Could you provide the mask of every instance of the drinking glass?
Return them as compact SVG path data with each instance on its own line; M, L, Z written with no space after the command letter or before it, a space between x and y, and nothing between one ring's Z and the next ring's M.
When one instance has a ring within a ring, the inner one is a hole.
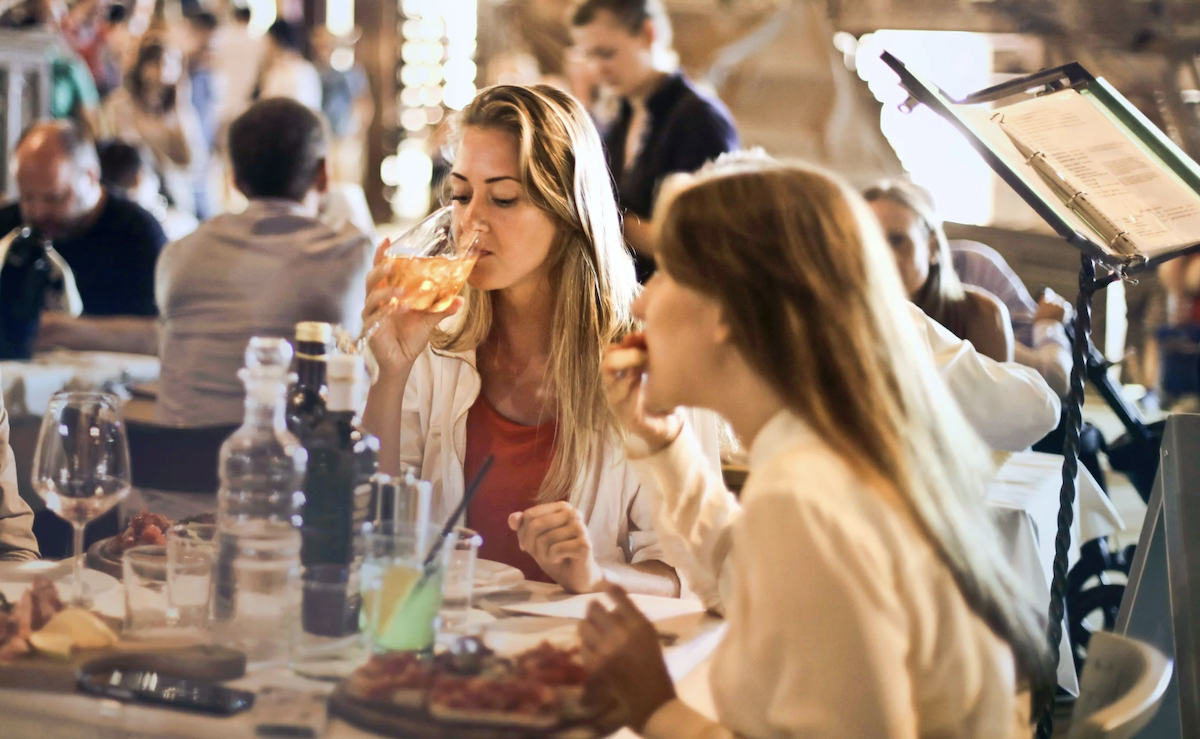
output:
M128 634L143 637L184 632L202 636L207 632L209 620L209 598L212 560L200 550L172 550L171 546L147 545L132 548L123 553L122 562L126 604L125 630Z
M83 606L89 605L82 578L84 558L83 535L87 523L113 508L130 490L131 478L126 434L118 397L108 393L84 392L60 392L51 397L44 415L34 458L32 480L33 486L48 508L74 527L74 592L72 603Z
M457 629L467 623L471 606L475 565L478 547L482 544L482 537L473 530L458 526L452 533L450 550L443 587L443 599L440 614L442 627L446 629Z
M426 651L432 649L435 640L438 614L442 601L442 587L446 566L454 539L450 536L440 543L437 557L427 570L422 566L427 551L417 543L424 538L412 524L402 523L384 525L365 535L365 556L362 570L363 606L366 632L373 651Z
M478 241L480 231L474 227L454 223L453 206L446 206L436 211L391 243L384 253L385 261L393 265L388 282L391 287L401 291L401 295L393 299L380 311L357 339L338 336L339 347L348 353L360 353L385 319L402 305L410 310L438 312L446 309L462 289L479 256Z
M169 528L167 534L167 546L168 570L171 604L176 610L181 626L200 628L206 631L209 624L209 607L211 594L213 569L216 558L216 524L180 523Z

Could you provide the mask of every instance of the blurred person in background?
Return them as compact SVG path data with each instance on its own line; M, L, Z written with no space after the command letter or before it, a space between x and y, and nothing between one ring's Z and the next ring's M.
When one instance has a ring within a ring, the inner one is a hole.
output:
M578 52L593 66L599 81L621 99L620 111L603 133L606 154L624 216L625 237L634 252L639 282L645 282L654 270L652 236L649 224L658 186L669 173L694 172L706 162L740 147L733 118L719 99L698 89L677 67L677 60L671 46L671 26L661 0L586 0L575 7L571 15L572 37Z
M219 130L219 117L224 91L224 80L218 72L214 56L214 43L219 24L217 16L206 10L187 16L185 56L192 103L196 113L204 149L209 155L217 149ZM215 205L210 194L210 174L207 167L202 166L194 168L194 186L196 214L200 220L205 220L215 213Z
M0 236L24 224L42 231L69 266L82 301L82 315L43 314L38 343L42 349L57 346L81 350L105 350L152 354L157 350L157 309L154 299L154 266L166 238L160 225L153 215L134 203L106 191L100 181L100 169L95 146L77 123L49 120L30 127L17 147L15 175L19 201L0 209Z
M251 34L249 28L251 11L245 6L233 6L228 22L221 24L213 36L213 60L217 73L223 81L225 88L219 111L219 119L222 127L226 126L250 105L267 43L265 39Z
M1158 355L1158 370L1157 385L1164 401L1175 411L1196 412L1200 407L1200 255L1192 254L1172 260L1160 266L1158 276L1166 296L1166 323L1155 332Z
M59 41L45 48L50 71L49 112L52 119L71 119L81 125L87 135L94 136L99 124L99 95L95 81L86 63L70 46L61 25L66 12L65 4L55 0L26 0L15 5L0 17L0 26L42 31L55 34Z
M164 191L178 210L196 215L193 172L201 171L207 159L208 150L203 141L199 118L193 105L183 72L183 60L181 51L158 39L142 43L133 67L126 76L125 83L105 101L102 130L107 138L118 138L147 148L155 156L155 167L162 175Z
M152 155L127 142L115 139L109 139L97 143L102 185L110 192L136 203L156 217L161 225L168 241L174 241L194 231L199 224L196 217L171 206L161 192L161 180L153 166L154 159Z
M1061 398L1068 394L1068 378L1072 364L1071 349L1065 326L1074 312L1066 300L1048 288L1043 289L1040 299L1035 301L1023 282L996 249L975 241L953 240L949 242L954 269L963 284L981 289L1000 300L1007 308L1013 332L1014 361L1036 369Z
M363 166L366 132L374 116L375 107L369 82L365 70L354 57L354 39L338 39L323 25L312 30L311 39L314 59L322 84L322 110L330 126L332 175L335 180L361 185L363 180Z
M96 81L104 97L119 87L126 73L136 59L136 51L139 39L131 31L129 19L129 10L124 4L114 3L108 8L103 33L104 41L100 54L101 69Z
M267 30L267 46L252 97L256 100L278 97L291 98L319 113L322 109L322 83L316 67L305 57L306 37L299 27L285 20L278 20Z
M243 415L244 388L238 377L247 341L253 336L292 337L297 322L316 321L341 324L353 334L361 324L360 312L365 298L365 280L374 249L373 242L345 220L335 228L318 217L318 204L329 186L327 141L322 120L312 111L290 98L272 98L255 103L229 127L228 146L235 182L250 203L243 212L221 214L201 224L194 233L165 247L157 269L157 292L162 311L161 373L155 415L159 422L178 425L236 424Z
M1013 333L1007 309L998 299L983 290L963 285L955 271L947 239L930 195L922 188L904 179L880 182L864 193L887 237L910 300L929 316L963 340L971 342L980 352L1000 363L1013 360Z

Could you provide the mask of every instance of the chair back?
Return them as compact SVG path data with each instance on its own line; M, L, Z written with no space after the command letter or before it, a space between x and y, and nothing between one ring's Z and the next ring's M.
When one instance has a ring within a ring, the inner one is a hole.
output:
M215 493L219 487L218 460L221 444L238 428L237 424L199 427L180 427L160 425L136 420L127 420L126 425L133 487L164 491L209 494Z
M1106 632L1097 632L1091 638L1081 680L1079 699L1075 703L1068 739L1129 739L1149 723L1157 712L1172 675L1173 662L1153 647L1142 642Z

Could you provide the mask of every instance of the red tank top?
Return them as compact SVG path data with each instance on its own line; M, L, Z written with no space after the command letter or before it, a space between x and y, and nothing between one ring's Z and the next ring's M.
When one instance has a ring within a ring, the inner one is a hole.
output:
M508 518L511 513L523 511L537 504L538 490L549 469L553 453L556 423L553 419L536 426L525 426L512 422L496 411L481 392L468 413L466 432L465 480L472 481L489 453L494 456L494 463L467 511L467 525L483 537L478 557L518 567L530 581L553 582L542 570L532 556L520 549L516 532L509 529Z

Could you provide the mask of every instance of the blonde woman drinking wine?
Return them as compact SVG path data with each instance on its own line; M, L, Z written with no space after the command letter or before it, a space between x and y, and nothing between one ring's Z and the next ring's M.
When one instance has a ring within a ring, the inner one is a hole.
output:
M614 350L605 361L605 377L614 412L649 451L635 465L661 492L655 523L668 560L686 573L710 606L725 611L729 629L712 662L711 683L719 725L676 701L654 629L616 588L614 611L595 604L580 629L585 659L623 705L627 722L648 737L956 737L1008 739L1029 734L1029 691L1053 686L1036 611L1003 557L982 502L988 458L923 351L887 243L862 199L832 177L815 171L766 162L716 168L668 192L659 210L658 272L634 306L644 325L644 355L629 362ZM750 473L738 503L702 465L689 426L664 410L682 405L716 409L749 446Z
M381 440L380 470L394 473L404 462L434 484L434 520L445 520L488 455L497 461L467 512L467 524L484 536L480 556L518 566L529 579L556 581L569 591L589 591L608 580L642 592L675 595L681 586L674 570L662 562L652 525L649 490L642 489L626 461L615 420L607 405L599 369L605 347L632 328L631 304L637 290L632 261L623 244L617 210L598 133L578 101L550 87L499 86L482 91L462 113L456 131L456 150L449 180L456 228L478 231L480 254L464 294L442 313L401 310L389 316L370 344L380 367L380 378L370 391L365 419ZM394 266L383 261L368 277L367 326L398 293L383 281ZM701 418L709 466L719 470L715 422Z

